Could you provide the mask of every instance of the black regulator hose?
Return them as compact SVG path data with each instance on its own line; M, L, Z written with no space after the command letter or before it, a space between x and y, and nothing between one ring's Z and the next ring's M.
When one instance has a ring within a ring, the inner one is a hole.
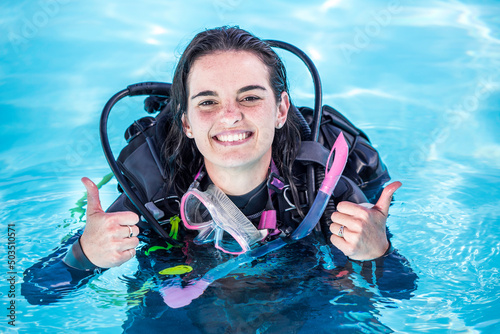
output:
M307 67L313 79L315 98L313 119L311 125L311 140L317 142L319 138L320 127L322 118L322 86L318 70L308 55L298 48L291 44L285 42L274 40L264 40L272 47L277 47L288 51L294 54L302 60ZM311 207L316 194L315 173L314 165L308 165L306 173L307 179L308 203L309 207Z
M181 245L180 242L170 237L168 233L163 229L157 220L149 210L144 205L137 195L133 191L118 165L115 159L109 143L107 128L107 123L109 114L112 108L115 104L126 96L143 95L159 95L168 96L171 84L151 82L146 83L141 83L129 86L125 89L115 94L106 104L101 115L100 124L100 137L103 150L108 163L118 182L129 199L154 230L167 242L175 246Z

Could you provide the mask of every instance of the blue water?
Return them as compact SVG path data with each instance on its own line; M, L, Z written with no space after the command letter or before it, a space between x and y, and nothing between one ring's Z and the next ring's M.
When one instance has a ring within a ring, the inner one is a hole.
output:
M48 306L30 306L19 293L23 271L53 250L85 223L70 211L84 192L79 180L83 175L98 181L109 172L98 140L98 121L103 105L111 95L129 84L142 81L170 81L176 61L192 35L205 28L235 23L263 38L281 39L300 47L311 56L319 70L324 88L324 102L337 108L369 135L396 180L403 181L388 221L393 244L407 260L419 279L410 299L382 297L376 287L354 273L349 281L354 285L334 297L323 268L328 267L317 245L310 245L308 253L292 248L264 266L240 269L249 290L254 282L268 282L278 299L271 301L252 299L241 305L244 315L281 300L284 305L298 299L311 309L311 317L298 321L293 310L278 311L271 318L287 332L315 330L335 331L337 318L359 324L342 331L417 333L497 333L500 329L500 212L500 7L497 1L307 1L254 1L228 0L196 1L92 1L78 2L66 0L26 1L3 1L0 5L0 169L1 265L0 295L2 300L0 332L56 332L121 333L133 307L145 303L144 291L157 289L151 281L133 294L128 293L137 264L136 260L105 273L62 301ZM194 312L216 331L226 328L221 314L210 314L212 306L227 303L212 294L193 306L175 311L161 309L165 328L184 328L187 333L199 328ZM129 99L120 105L110 121L113 147L117 151L124 143L122 132L134 119L143 116L141 99ZM295 104L312 105L312 83L301 62L285 54ZM16 231L16 327L9 326L6 307L13 299L8 296L8 223ZM297 263L297 257L302 261L300 270L315 274L302 285L285 269ZM101 190L103 206L109 205L117 195L114 179ZM252 332L263 333L274 326L268 322ZM159 313L142 320L147 328ZM231 288L218 282L212 291ZM325 300L307 291L312 286Z

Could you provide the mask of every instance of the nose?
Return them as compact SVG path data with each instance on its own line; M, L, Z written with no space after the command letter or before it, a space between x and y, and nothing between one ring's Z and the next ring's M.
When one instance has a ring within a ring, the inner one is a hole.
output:
M221 123L230 126L235 124L242 120L243 116L243 115L240 109L237 105L230 103L228 103L222 108Z

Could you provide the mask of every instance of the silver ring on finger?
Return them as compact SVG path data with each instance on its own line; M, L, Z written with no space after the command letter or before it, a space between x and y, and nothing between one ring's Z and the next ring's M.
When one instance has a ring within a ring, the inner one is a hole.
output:
M344 227L342 224L337 234L339 237L343 238L344 236Z
M129 229L129 233L128 238L134 237L133 236L133 231L131 227L132 226L127 225L128 229Z
M131 260L134 256L134 254L133 249L128 249L129 252L131 256L130 258Z

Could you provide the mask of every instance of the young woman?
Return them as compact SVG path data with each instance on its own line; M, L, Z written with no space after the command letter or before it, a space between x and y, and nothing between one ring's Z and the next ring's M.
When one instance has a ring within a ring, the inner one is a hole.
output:
M255 266L245 267L242 273L223 278L181 313L169 308L164 296L177 301L176 291L183 293L209 271L230 259L210 244L193 245L193 235L184 230L183 247L170 248L139 218L140 214L123 193L106 211L101 208L97 186L87 178L82 179L88 193L86 226L52 254L40 260L25 271L21 291L30 304L52 304L82 286L104 268L119 266L137 255L138 269L124 280L131 293L127 320L123 325L124 333L142 333L146 327L150 333L179 330L208 333L227 332L295 332L302 327L340 330L357 328L359 321L352 313L373 317L374 300L380 303L380 295L398 299L410 298L417 279L405 259L392 249L387 237L386 220L392 195L401 183L395 182L384 189L374 206L359 205L368 202L360 186L358 169L350 168L339 181L332 197L337 210L331 215L325 214L320 223L326 237L313 233L321 239L305 238L259 260ZM218 28L199 33L191 42L180 59L173 79L169 106L157 117L155 140L161 147L166 182L144 181L154 179L135 174L157 198L182 198L197 175L202 175L198 189L204 193L215 184L254 225L260 225L262 213L272 207L276 213L275 225L265 241L289 234L301 221L306 210L304 166L300 160L304 145L303 121L290 101L285 69L280 59L269 45L245 31L237 28ZM278 173L288 191L269 191L268 181ZM165 275L163 270L188 265L194 269L182 275ZM179 215L179 206L165 205L162 221ZM380 161L380 177L376 178L378 186L387 181L387 172ZM141 157L132 162L136 166L151 165ZM319 315L317 305L323 305L328 316ZM367 285L350 279L362 275ZM166 128L161 127L162 119L167 119ZM370 323L379 326L374 316ZM258 273L258 279L249 273Z
M285 69L280 59L269 45L244 30L224 27L205 31L197 35L191 42L181 57L173 79L171 100L173 113L173 121L162 149L169 182L164 186L181 197L201 167L207 173L204 183L213 183L232 199L247 215L262 212L267 203L267 190L266 185L271 165L275 164L281 176L289 183L294 202L298 203L297 178L294 173L296 166L295 158L300 144L297 116L292 112ZM83 181L88 193L87 221L84 231L79 240L75 242L65 259L65 263L74 268L86 270L119 266L135 256L141 231L137 225L139 218L138 213L130 211L119 200L107 213L102 209L97 188L87 177ZM376 204L370 207L347 201L337 203L337 211L331 215L330 227L332 244L353 260L371 260L382 256L388 252L390 245L386 233L386 220L392 195L400 186L401 182L394 182L385 188ZM251 212L246 212L249 201L259 197L263 199L252 204Z

